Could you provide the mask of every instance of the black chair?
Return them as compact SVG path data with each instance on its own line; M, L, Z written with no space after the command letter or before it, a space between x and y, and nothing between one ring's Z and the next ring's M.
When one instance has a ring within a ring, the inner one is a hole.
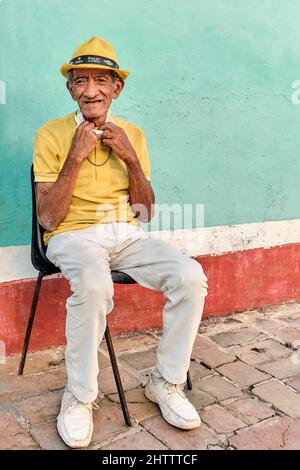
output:
M60 269L50 262L46 255L46 248L43 239L44 229L39 223L37 218L36 203L36 196L33 166L32 164L31 169L32 208L32 230L31 253L31 260L34 267L39 272L35 287L30 313L26 330L18 374L22 375L24 369L29 343L41 286L43 277L61 272ZM131 426L131 423L125 396L114 351L108 324L106 325L105 336L111 363L116 384L125 421L128 426ZM135 284L136 282L127 274L117 271L111 271L113 283L124 284ZM190 391L192 388L192 384L189 372L187 373L187 386Z

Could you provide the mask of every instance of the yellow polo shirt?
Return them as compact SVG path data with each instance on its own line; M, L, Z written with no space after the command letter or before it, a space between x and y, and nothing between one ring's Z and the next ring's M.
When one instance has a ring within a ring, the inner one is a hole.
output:
M129 201L129 179L125 163L113 153L107 161L108 150L103 150L99 141L95 150L89 156L90 161L100 164L106 162L103 166L95 166L86 159L82 163L74 188L69 211L65 218L55 231L46 231L44 235L45 245L51 236L66 231L86 228L97 223L124 222L139 223L132 212ZM34 148L34 173L36 182L55 182L66 160L76 128L75 112L64 117L47 123L37 131ZM130 123L113 115L112 122L118 126L123 128L135 150L146 179L150 180L150 166L145 135L142 130Z

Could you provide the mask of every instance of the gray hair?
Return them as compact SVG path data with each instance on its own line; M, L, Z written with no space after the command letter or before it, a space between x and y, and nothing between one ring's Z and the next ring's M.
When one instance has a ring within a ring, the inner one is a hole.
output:
M74 74L73 70L75 69L72 69L67 72L67 80L72 86L74 79ZM110 72L113 82L118 81L116 80L120 78L119 77L118 73L112 70L110 70Z

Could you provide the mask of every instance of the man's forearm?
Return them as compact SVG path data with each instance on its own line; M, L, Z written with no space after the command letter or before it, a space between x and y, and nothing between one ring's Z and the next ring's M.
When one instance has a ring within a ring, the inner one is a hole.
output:
M82 162L68 157L54 185L49 188L43 195L42 193L38 206L38 217L41 224L45 229L51 231L56 229L65 218L69 210L71 202L73 190L75 185L78 173L81 166Z
M143 222L147 222L150 221L154 214L154 207L155 197L151 186L149 182L146 178L141 167L139 162L137 158L126 162L125 161L129 177L129 188L130 204L135 215L137 219Z

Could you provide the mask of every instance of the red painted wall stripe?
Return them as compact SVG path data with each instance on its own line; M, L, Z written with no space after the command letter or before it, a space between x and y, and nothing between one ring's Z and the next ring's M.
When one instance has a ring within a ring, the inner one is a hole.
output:
M300 299L300 244L290 244L266 249L256 249L214 256L200 256L196 258L201 264L208 278L208 293L203 317L223 315L273 304ZM115 284L115 307L109 318L112 335L133 331L141 331L147 329L161 327L161 312L164 302L163 294L135 285L121 286ZM65 312L65 300L70 294L67 281L62 278L50 278L43 280L30 346L30 350L34 350L64 344ZM0 340L5 341L7 354L15 353L21 350L35 284L34 279L0 283Z

